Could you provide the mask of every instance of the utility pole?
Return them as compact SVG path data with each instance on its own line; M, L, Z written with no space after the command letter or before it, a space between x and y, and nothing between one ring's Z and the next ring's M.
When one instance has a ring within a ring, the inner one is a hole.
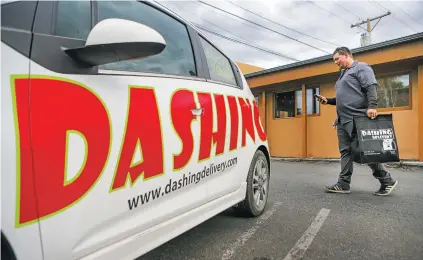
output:
M382 18L391 14L391 13L389 10L386 14L376 17L372 18L368 18L367 21L363 21L354 25L351 25L351 28L357 27L363 24L367 23L367 32L361 34L361 47L369 45L372 43L371 37L371 33L376 26ZM371 29L371 21L377 20L378 18L378 20L375 25Z

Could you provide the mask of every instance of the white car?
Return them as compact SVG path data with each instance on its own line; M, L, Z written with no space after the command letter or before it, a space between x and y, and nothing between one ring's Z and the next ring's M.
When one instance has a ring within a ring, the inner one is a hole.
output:
M236 64L192 25L155 2L119 1L10 1L1 4L1 58L2 62L1 113L2 133L1 146L1 247L3 260L135 259L232 206L236 212L258 217L264 212L269 192L270 162L266 135L260 121L258 107L245 79Z

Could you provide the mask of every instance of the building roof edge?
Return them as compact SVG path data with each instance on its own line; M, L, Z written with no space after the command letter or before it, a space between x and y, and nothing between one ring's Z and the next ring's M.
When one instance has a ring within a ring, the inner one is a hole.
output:
M418 40L423 39L423 32L418 33L386 41L373 44L368 46L360 47L351 50L352 54L356 54L378 49L380 48L389 47ZM244 75L246 79L281 71L306 65L308 65L324 61L331 60L333 55L326 55L306 60L288 64L280 66L259 71L251 73Z

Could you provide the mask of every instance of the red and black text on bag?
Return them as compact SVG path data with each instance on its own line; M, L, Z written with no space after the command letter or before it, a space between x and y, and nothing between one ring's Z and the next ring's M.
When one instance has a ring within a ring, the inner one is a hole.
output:
M357 133L357 137L354 141L353 146L354 161L358 163L364 163L362 164L373 163L398 162L400 161L399 155L399 151L392 118L392 114L384 114L376 117L376 119L371 119L367 117L355 117L354 122Z

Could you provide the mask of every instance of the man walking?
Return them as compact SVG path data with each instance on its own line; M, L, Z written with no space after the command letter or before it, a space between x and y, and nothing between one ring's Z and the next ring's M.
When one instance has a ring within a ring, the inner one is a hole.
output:
M337 183L333 185L324 187L327 192L342 193L350 193L350 188L351 178L353 171L353 159L351 145L356 134L356 131L353 122L353 116L367 116L372 119L376 118L378 114L376 109L377 105L377 82L372 68L366 63L355 61L349 49L345 47L339 47L333 53L333 59L335 63L342 71L336 83L336 98L328 98L321 96L316 97L323 104L336 105L337 118L334 124L337 129L339 151L341 155L341 170ZM390 194L398 182L393 180L390 174L385 169L381 163L367 164L373 170L373 176L379 180L381 184L380 189L374 192L375 195L381 196Z

